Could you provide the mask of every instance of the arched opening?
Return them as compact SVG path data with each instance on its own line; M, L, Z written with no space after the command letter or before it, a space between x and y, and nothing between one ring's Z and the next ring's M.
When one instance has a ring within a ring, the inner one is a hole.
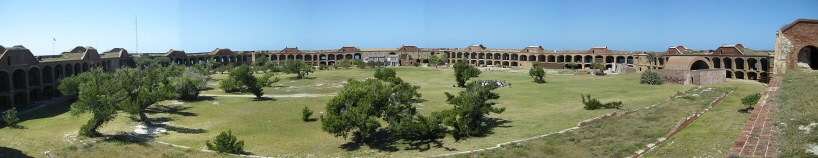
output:
M9 84L10 76L7 72L3 71L0 71L0 92L10 92L10 86Z
M74 74L77 75L83 72L82 69L81 65L80 63L76 63L74 66Z
M331 54L327 56L328 58L328 60L335 60L335 55L331 55Z
M582 62L582 56L578 55L577 55L573 58L573 62L580 63Z
M319 60L328 60L327 56L325 55L320 55L319 58Z
M634 60L633 56L628 56L626 59L626 63L629 64L634 64L634 63L633 59Z
M749 58L748 60L747 58L748 68L750 70L758 70L759 65L756 59L754 58Z
M745 69L744 63L745 65L745 63L743 58L737 58L734 60L736 69L742 70Z
M726 78L733 78L733 72L731 71L726 71Z
M714 58L712 59L713 67L714 68L721 68L721 60L718 58Z
M733 68L732 64L732 60L729 58L724 58L723 60L724 64L724 68L727 69L731 69Z
M511 62L511 66L518 66L518 63L516 62Z
M497 53L494 55L494 59L496 60L500 60L501 58L501 54Z
M29 99L25 92L21 92L14 95L14 105L17 106L23 106L28 105L28 103Z
M478 63L479 66L485 65L485 62L483 60L479 60Z
M623 56L617 56L616 59L616 61L614 62L619 63L626 63L626 58Z
M523 61L527 61L528 59L529 58L525 55L521 55L523 56L520 56L520 60Z
M336 60L340 60L344 58L342 54L337 54L336 56Z
M303 60L303 55L296 55L295 58L297 60Z
M747 79L752 80L756 80L758 79L756 73L754 72L748 72L747 75Z
M547 62L554 63L552 62L556 62L556 57L552 55L549 55L547 58Z
M304 59L307 61L312 61L312 56L310 55L306 55L308 56L304 56Z
M82 70L82 72L86 72L90 70L89 64L87 63L83 63Z
M537 59L538 61L539 62L546 62L546 56L544 55L538 55Z
M818 70L818 48L817 48L813 46L806 46L801 49L798 54L797 62L798 66L808 67L814 70Z
M278 60L286 60L286 56L282 54L283 55L279 55Z
M503 60L509 60L510 56L509 54L503 54L502 59ZM503 64L506 65L508 64Z
M353 59L353 58L352 54L346 54L345 57L347 59L351 59L349 60Z
M710 69L710 67L707 63L706 61L702 60L698 60L694 62L691 66L690 70L697 70L706 69Z
M518 60L518 55L516 54L511 54L511 60Z
M359 53L355 53L353 58L356 59L361 59L361 54Z
M745 79L744 72L740 71L736 71L735 73L736 79Z
M557 61L555 62L560 63L564 62L564 58L565 60L564 56L560 55L561 56L557 56Z
M565 57L564 63L565 62L572 62L573 60L572 61L572 56L568 55L566 56Z
M36 68L31 68L28 72L28 80L29 86L36 86L40 85L41 80L40 82L41 77L40 74L41 76L39 69L35 67Z
M267 55L271 62L272 61L277 61L278 60L278 56L276 55Z
M51 67L49 66L47 66L43 68L42 78L43 83L52 83L53 81L53 71Z
M593 62L593 58L595 57L588 55L584 57L584 63L592 63Z
M762 58L760 61L761 71L766 71L764 72L768 71L769 68L768 61L766 58Z
M65 72L65 77L72 76L74 73L73 69L71 64L67 64L65 67L66 73Z
M536 61L536 56L532 55L528 56L528 61Z
M0 110L4 110L11 109L13 107L11 102L11 98L7 96L0 96Z
M606 56L605 59L605 63L614 63L615 61L614 57L612 56Z
M28 93L30 101L33 102L39 101L41 99L41 95L42 95L39 89L35 89L31 90L29 94Z

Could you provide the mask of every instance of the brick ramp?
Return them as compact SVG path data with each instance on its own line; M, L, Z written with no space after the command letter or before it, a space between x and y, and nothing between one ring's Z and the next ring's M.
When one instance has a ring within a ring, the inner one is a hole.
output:
M738 137L729 151L728 157L734 156L751 157L776 157L779 152L775 137L779 130L777 126L773 125L774 119L773 111L777 107L778 103L769 100L770 98L777 95L777 91L780 87L782 78L778 76L772 79L764 92L762 92L760 100L754 110L750 112L748 119L740 132Z

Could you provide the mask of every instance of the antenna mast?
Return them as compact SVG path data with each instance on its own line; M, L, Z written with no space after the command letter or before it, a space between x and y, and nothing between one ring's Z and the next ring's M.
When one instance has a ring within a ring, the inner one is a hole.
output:
M136 44L135 53L138 53L138 18L139 17L135 16L135 32Z

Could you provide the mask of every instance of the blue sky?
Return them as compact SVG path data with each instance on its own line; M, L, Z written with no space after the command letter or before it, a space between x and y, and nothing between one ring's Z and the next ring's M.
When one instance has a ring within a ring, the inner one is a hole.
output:
M96 47L101 50L120 47L136 52L135 34L139 35L139 52L165 52L170 49L183 49L189 52L210 51L218 47L239 50L281 49L288 46L296 46L302 49L336 49L342 46L356 46L364 48L392 48L407 44L414 44L423 48L461 48L471 44L483 44L490 48L522 48L529 45L540 45L549 50L586 50L593 46L608 46L611 50L662 51L671 45L682 45L695 49L715 49L721 44L741 43L748 48L774 50L775 31L798 18L818 18L818 0L786 1L787 5L782 5L780 1L761 0L735 1L696 0L692 1L666 1L654 0L632 1L594 1L590 0L564 1L481 0L471 1L438 0L414 1L403 0L385 1L363 0L336 1L329 0L277 1L273 0L255 1L174 1L166 0L78 1L0 0L0 46L25 45L37 55L52 55L52 38L56 38L55 46L57 53L79 45ZM134 17L138 17L138 34L134 29Z

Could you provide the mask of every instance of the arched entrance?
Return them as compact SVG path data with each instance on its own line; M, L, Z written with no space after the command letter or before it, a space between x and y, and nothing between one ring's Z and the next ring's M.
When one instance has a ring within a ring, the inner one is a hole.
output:
M702 60L698 60L696 61L691 65L690 70L695 70L706 69L710 69L710 67L707 62L706 62Z
M805 47L804 47L799 51L797 61L797 65L800 66L808 67L814 70L818 70L818 49L814 46L807 46Z

